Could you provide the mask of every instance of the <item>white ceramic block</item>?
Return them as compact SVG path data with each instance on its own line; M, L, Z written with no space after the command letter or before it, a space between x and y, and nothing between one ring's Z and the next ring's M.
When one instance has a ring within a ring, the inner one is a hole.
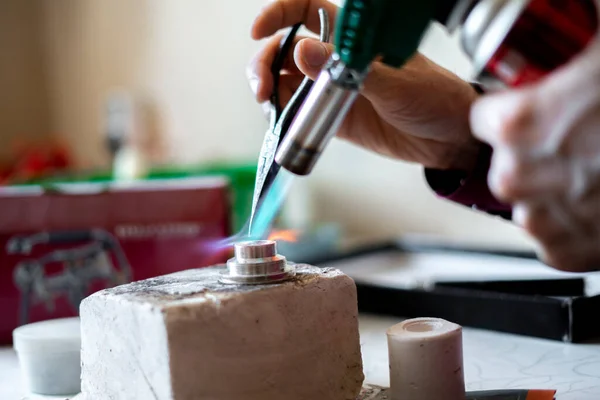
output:
M218 280L221 268L213 267L182 272L101 291L84 300L81 307L82 337L82 391L86 400L200 400L298 400L302 399L339 400L355 399L361 388L363 377L358 328L356 288L353 280L336 269L321 269L309 266L298 266L296 278L284 283L258 286L222 285Z

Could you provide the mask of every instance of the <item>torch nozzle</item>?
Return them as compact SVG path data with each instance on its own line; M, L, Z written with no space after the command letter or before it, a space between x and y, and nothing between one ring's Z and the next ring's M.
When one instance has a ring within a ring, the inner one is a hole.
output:
M364 75L346 67L335 53L327 65L320 74L290 127L288 132L275 156L275 160L280 166L297 175L309 175L330 140L336 134L344 120L347 113L357 97Z

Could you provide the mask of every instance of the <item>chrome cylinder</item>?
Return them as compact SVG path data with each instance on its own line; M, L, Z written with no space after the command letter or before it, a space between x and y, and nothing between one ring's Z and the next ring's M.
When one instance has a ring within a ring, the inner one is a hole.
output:
M327 66L320 74L314 84L312 89L291 125L276 154L275 160L280 166L297 175L306 175L310 173L328 143L337 132L358 94L364 75L346 67L336 54L334 55Z
M519 17L530 2L530 0L480 0L464 21L460 39L462 48L472 61L475 72L478 75L483 72L487 64L506 38Z
M266 240L260 240L256 241L245 241L234 244L234 257L227 261L227 270L221 277L221 282L231 284L241 284L250 285L274 283L284 281L294 276L295 272L293 266L288 264L285 257L277 254L276 245L276 241Z

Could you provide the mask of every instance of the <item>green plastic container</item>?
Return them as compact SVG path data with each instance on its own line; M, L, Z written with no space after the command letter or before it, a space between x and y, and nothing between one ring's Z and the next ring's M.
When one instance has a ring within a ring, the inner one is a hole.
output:
M229 181L231 186L232 204L232 224L233 232L238 232L244 225L250 216L254 189L257 165L255 164L241 164L235 165L223 163L224 164L216 164L200 166L193 168L168 168L158 169L150 172L148 179L168 179L205 176L221 176L226 177Z
M238 232L244 225L250 216L257 165L253 163L243 164L215 163L213 164L203 164L194 166L168 167L155 168L150 170L144 180L165 179L178 179L194 177L200 177L217 176L226 178L230 183L232 211L231 219L233 232ZM112 172L100 171L95 172L56 176L19 183L26 186L37 185L52 189L54 184L75 183L109 183L113 181Z

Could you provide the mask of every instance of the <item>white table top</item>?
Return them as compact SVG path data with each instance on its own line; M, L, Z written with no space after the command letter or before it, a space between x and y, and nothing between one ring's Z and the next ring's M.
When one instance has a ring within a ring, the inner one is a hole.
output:
M487 331L464 328L464 339L465 377L468 390L502 389L504 388L557 389L557 400L600 400L600 344L569 344ZM366 315L360 317L361 340L363 351L364 367L367 383L385 386L389 386L387 352L386 329L400 321L400 319ZM21 380L16 354L9 348L0 348L0 400L36 400L50 398L37 396L27 396ZM64 400L64 396L52 399Z
M600 400L600 344L571 344L475 329L464 328L463 337L465 377L467 390L510 389L516 388L527 389L557 389L556 400ZM401 319L370 316L362 316L360 320L365 374L367 382L387 387L389 383L388 373L387 348L385 330Z

